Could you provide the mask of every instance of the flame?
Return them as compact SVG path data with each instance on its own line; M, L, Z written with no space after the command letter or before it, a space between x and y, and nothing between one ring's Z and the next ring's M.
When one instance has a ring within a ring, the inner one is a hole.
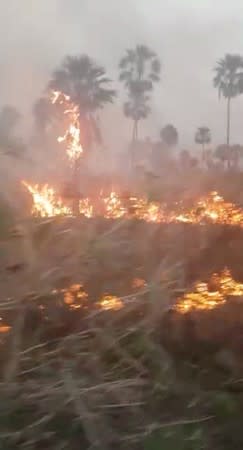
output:
M71 215L71 208L64 205L61 199L57 195L54 189L50 187L46 184L41 187L37 184L36 185L32 185L23 180L22 184L25 186L32 196L33 202L32 211L32 215L42 217L52 217L60 215Z
M219 196L217 192L213 192L197 201L194 207L186 210L183 204L178 204L177 209L184 211L169 210L167 206L156 202L150 202L145 198L140 198L132 196L125 198L121 197L117 192L113 191L108 195L104 196L101 193L99 198L93 201L89 198L79 199L79 213L88 218L95 217L101 215L107 219L134 218L152 223L180 223L201 224L210 223L243 226L243 210L232 203L224 201L223 197ZM32 215L44 217L50 217L58 215L72 215L72 208L64 203L53 188L47 185L41 186L28 183L23 181L24 185L32 195L33 201ZM99 208L96 207L99 203Z
M88 299L88 295L84 290L82 284L74 284L72 285L66 289L64 289L61 291L63 294L64 303L70 307L72 309L79 309L86 306L86 303Z
M208 283L197 282L195 286L195 291L185 294L182 298L178 299L175 309L181 313L186 313L193 310L210 310L215 308L227 302L228 297L243 297L243 283L240 283L234 280L229 270L225 269L221 274L213 274L213 275Z
M104 310L115 310L117 311L123 308L124 305L122 301L119 297L112 295L104 295L100 301L99 302L99 306Z
M243 225L243 211L235 206L234 204L229 202L225 202L223 198L216 192L211 192L208 196L200 199L192 209L181 214L175 217L176 221L180 222L189 223L202 223L206 222L217 223L232 225Z
M51 100L52 104L58 104L64 106L64 114L69 118L69 124L64 136L59 136L57 140L60 143L65 142L67 147L66 148L67 154L71 164L80 159L81 154L83 153L83 149L80 142L80 129L79 118L80 120L79 107L70 101L70 97L61 92L52 91Z

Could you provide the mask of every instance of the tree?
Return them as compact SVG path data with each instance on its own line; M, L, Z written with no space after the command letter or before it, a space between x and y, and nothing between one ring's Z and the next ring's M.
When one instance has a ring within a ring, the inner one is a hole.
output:
M128 94L128 100L124 105L124 112L125 116L133 120L132 141L133 144L138 140L138 125L141 120L146 119L150 112L150 108L149 104L151 91L153 90L154 84L160 80L160 74L161 66L156 54L147 47L143 45L139 45L134 49L127 50L125 55L121 60L119 65L120 75L119 80L124 83L124 84Z
M176 146L178 143L178 132L176 128L171 124L169 124L162 128L162 129L160 133L160 136L163 142L168 148L172 148Z
M90 148L93 142L99 142L101 138L100 132L96 118L96 112L104 107L108 103L112 103L116 94L115 90L110 88L111 81L106 75L105 69L94 61L87 55L79 56L67 56L59 68L54 73L48 87L53 90L60 91L69 96L72 102L79 106L80 122L82 138L81 144L85 148Z
M225 57L219 60L214 70L216 74L214 78L214 86L218 89L219 97L220 98L222 94L227 100L227 122L226 143L229 148L230 142L231 114L231 100L237 96L242 92L243 76L243 59L241 55L235 54L226 54ZM229 159L228 164L229 166Z
M195 137L195 142L198 144L202 145L202 161L205 161L206 157L205 148L205 146L211 142L211 132L209 128L204 126L205 127L199 127L196 132Z

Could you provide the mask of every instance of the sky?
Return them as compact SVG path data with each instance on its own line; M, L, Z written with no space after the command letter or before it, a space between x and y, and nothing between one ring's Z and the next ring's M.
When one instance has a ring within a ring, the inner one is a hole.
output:
M229 52L243 54L243 0L65 0L0 0L0 106L7 103L18 107L29 123L31 108L34 100L40 96L53 71L67 54L88 54L98 62L105 66L110 77L114 79L117 87L118 72L117 68L119 61L125 50L140 43L151 47L158 55L162 63L161 81L156 87L151 101L152 113L149 119L141 125L141 135L157 138L160 128L168 123L172 123L178 128L181 147L194 149L194 137L196 128L205 125L211 128L214 145L225 141L226 105L223 99L219 101L217 93L212 84L213 68L217 60ZM124 119L122 112L122 98L118 98L116 104L102 113L102 121L108 145L125 141L131 133L131 123ZM233 101L232 114L232 141L243 144L243 96Z

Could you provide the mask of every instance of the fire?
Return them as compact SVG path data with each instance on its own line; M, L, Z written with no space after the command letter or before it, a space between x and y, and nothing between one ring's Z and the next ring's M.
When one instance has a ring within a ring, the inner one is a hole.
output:
M64 303L70 307L72 309L79 309L86 306L86 303L88 299L88 295L84 290L82 284L73 284L68 288L61 291L63 293Z
M99 302L99 306L104 310L115 310L117 311L123 308L124 305L122 301L119 297L112 295L104 295L100 301Z
M114 191L105 196L101 195L93 201L89 198L79 199L79 213L88 218L102 216L108 219L133 218L153 223L180 223L201 224L210 223L243 226L243 210L232 203L224 201L223 197L219 196L217 192L212 192L206 197L201 198L194 207L186 210L183 204L177 204L177 210L170 210L168 207L157 202L151 202L144 198L140 198L133 196L129 196L124 198ZM59 215L72 215L72 208L64 203L53 188L47 185L41 186L28 183L23 181L24 185L32 195L33 201L32 215L44 217L51 217Z
M63 204L62 200L57 195L54 189L48 186L47 184L41 187L37 183L36 185L32 185L23 180L23 185L25 186L32 196L33 202L32 211L32 215L42 217L52 217L60 215L71 215L71 209Z
M230 202L225 202L223 198L216 192L211 192L208 196L200 199L192 209L176 216L176 220L179 222L192 223L202 223L206 222L213 223L218 223L232 225L243 225L243 211Z
M80 117L79 112L79 107L70 101L70 97L61 92L57 92L53 91L51 99L52 103L61 105L64 109L64 114L69 118L69 124L64 136L57 137L58 142L65 142L67 147L66 148L67 154L71 164L73 164L80 159L81 154L83 153L83 149L80 142L80 126L79 121Z
M181 298L180 298L175 306L176 310L181 313L186 313L190 311L197 310L210 310L215 308L225 303L229 297L243 297L243 283L240 283L234 280L229 270L225 269L221 274L214 274L211 278L208 283L198 282L195 286L194 292L187 293Z

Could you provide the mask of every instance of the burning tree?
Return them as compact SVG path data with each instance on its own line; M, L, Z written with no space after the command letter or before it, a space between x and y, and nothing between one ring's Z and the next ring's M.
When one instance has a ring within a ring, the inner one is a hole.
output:
M94 142L101 142L101 135L95 115L96 112L101 109L108 103L112 103L116 94L115 90L109 88L111 81L106 75L105 69L97 64L87 55L79 56L67 56L59 68L53 72L53 76L49 84L49 89L56 91L61 91L64 95L68 96L70 100L73 104L77 105L78 119L81 132L80 136L81 144L87 151Z

